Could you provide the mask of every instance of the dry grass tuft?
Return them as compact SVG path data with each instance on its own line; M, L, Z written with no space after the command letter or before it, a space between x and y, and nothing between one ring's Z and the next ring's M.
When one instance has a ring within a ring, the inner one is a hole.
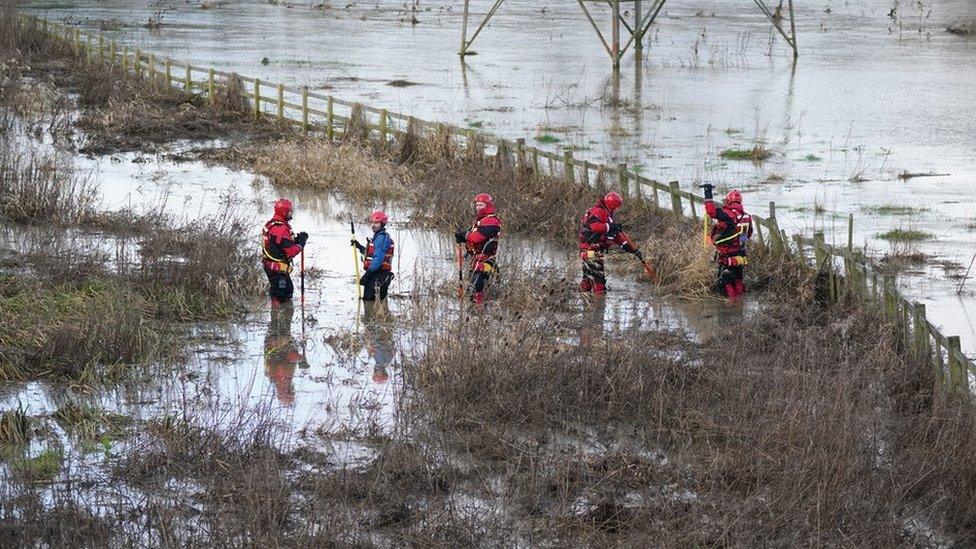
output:
M290 139L248 149L244 155L250 158L246 162L249 167L258 173L267 177L275 184L320 189L331 191L341 191L357 201L383 202L408 196L410 187L410 173L387 162L379 161L371 156L363 147L355 143L332 144L318 139Z

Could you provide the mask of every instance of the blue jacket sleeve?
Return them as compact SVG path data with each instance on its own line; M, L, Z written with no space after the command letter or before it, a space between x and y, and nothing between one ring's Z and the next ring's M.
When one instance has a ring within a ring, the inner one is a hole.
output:
M383 234L379 234L373 242L374 252L370 262L370 266L367 272L374 272L380 270L385 256L390 247L390 243L391 243L389 235Z

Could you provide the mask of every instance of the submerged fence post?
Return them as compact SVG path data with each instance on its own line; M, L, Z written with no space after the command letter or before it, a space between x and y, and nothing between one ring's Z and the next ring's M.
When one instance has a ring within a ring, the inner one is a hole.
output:
M284 86L280 82L277 86L277 117L279 122L283 122L284 118Z
M302 90L302 127L304 132L308 134L309 128L308 98L308 87L303 85Z
M669 187L669 191L671 199L672 208L672 212L678 216L682 216L682 207L678 183L677 181L672 181L668 183Z
M572 151L567 150L563 152L564 176L566 181L571 184L575 184L575 170L573 160L573 155Z
M254 110L253 115L256 120L260 118L261 109L260 102L261 104L260 85L260 79L254 79Z

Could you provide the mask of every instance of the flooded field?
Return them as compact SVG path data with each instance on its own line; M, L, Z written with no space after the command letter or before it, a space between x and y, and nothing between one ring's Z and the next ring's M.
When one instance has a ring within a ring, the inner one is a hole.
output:
M976 40L946 31L976 15L976 6L965 0L898 2L891 0L818 1L795 6L801 56L795 68L787 46L755 7L734 0L668 3L651 31L641 60L628 53L618 76L611 73L607 57L577 5L507 1L472 48L479 54L459 63L460 4L440 1L405 4L374 2L57 2L27 2L37 13L109 32L135 46L192 63L319 90L344 98L431 120L472 127L511 138L525 137L608 164L623 162L660 181L678 180L686 190L706 181L747 191L747 207L765 214L768 201L776 201L781 225L789 231L825 230L829 242L847 243L847 214L854 214L854 242L879 256L892 255L907 293L928 305L929 316L948 333L962 335L966 352L976 351L971 287L958 297L955 292L976 247L972 231L976 202L969 191L976 174L976 134L972 130L971 90L976 81ZM762 162L724 159L722 153L759 145L771 155ZM601 24L610 18L606 7L593 7ZM159 28L144 28L151 16L161 20ZM482 14L490 7L475 2L471 9Z
M629 254L610 258L610 292L604 300L576 292L579 261L573 242L579 210L593 203L595 192L479 159L456 158L435 143L307 140L242 116L123 75L74 67L70 54L15 25L0 11L1 48L18 48L0 80L0 186L0 494L0 545L543 546L794 544L945 546L976 541L971 457L976 449L976 415L968 401L933 388L931 364L901 343L898 324L857 302L828 303L823 278L765 250L754 249L750 298L740 307L706 295L713 267L700 245L700 228L631 201L620 215L642 243L655 243L660 279L652 285ZM379 50L447 43L457 7L445 5L396 10L377 5L183 4L127 12L122 3L31 5L118 31L179 57L198 59L208 47L224 67L274 78L322 78L319 86L381 102L396 96L428 118L453 120L475 112L444 103L450 87L429 74L455 75L450 59L389 76L424 82L404 88L349 74L385 71L372 54L346 55L349 65L321 64L339 57L358 25L387 25L395 37ZM621 102L555 107L526 100L528 84L507 71L557 66L569 50L553 48L537 67L501 68L489 48L495 37L478 46L464 79L493 66L512 86L462 84L461 89L498 106L481 125L508 135L555 132L518 117L580 117L567 138L593 141L589 152L680 174L683 186L744 172L752 179L808 150L787 139L766 163L708 163L677 144L667 159L603 124L628 108ZM503 247L487 307L458 302L452 231L470 218L472 193L486 189L505 199ZM257 270L259 229L281 196L295 202L294 230L309 232L304 300L270 308ZM388 305L369 307L358 300L348 222L362 240L368 211L382 206L398 249ZM663 29L721 17L668 12L636 74L767 73L781 70L778 54L750 63L720 65L720 48L711 50L709 68L691 58L672 65L654 57L678 45ZM307 63L251 60L243 25L292 34L316 22L337 26ZM930 220L937 207L859 205L855 188L882 195L892 179L839 182L833 193L860 218ZM810 189L832 183L784 178L745 189L755 200L776 188L807 196L789 212L843 235L847 229ZM515 2L511 13L569 28L572 18ZM930 293L948 296L949 279L918 270ZM578 36L540 27L529 32L579 45ZM484 36L511 36L519 27L500 21ZM730 125L713 136L722 148L740 135ZM182 113L196 109L208 123L187 128ZM162 18L158 33L140 27L149 16ZM819 163L834 170L841 160L827 153ZM227 38L199 45L217 27ZM600 74L596 54L582 75ZM321 174L296 170L303 157ZM758 23L737 11L734 20L748 26ZM753 40L737 36L738 49L750 50Z

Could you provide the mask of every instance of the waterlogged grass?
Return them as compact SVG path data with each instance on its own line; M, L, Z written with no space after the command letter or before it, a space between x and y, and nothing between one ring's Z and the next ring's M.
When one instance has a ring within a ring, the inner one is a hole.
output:
M824 160L820 156L813 154L809 154L804 157L803 158L804 161L811 162L818 162Z
M0 416L0 445L22 445L30 442L32 434L31 419L29 415L21 408L4 411Z
M542 134L537 136L536 136L535 140L540 143L545 144L552 144L559 143L562 139L551 134Z
M766 148L762 144L758 144L753 147L748 149L731 148L723 150L719 156L724 159L733 160L739 160L762 161L773 155L772 151Z
M863 210L872 213L880 215L899 216L909 216L928 211L928 208L920 207L915 207L891 204L881 204L883 205L869 206L862 207Z
M934 235L920 230L896 228L883 233L877 234L877 238L892 242L919 242L932 239Z

